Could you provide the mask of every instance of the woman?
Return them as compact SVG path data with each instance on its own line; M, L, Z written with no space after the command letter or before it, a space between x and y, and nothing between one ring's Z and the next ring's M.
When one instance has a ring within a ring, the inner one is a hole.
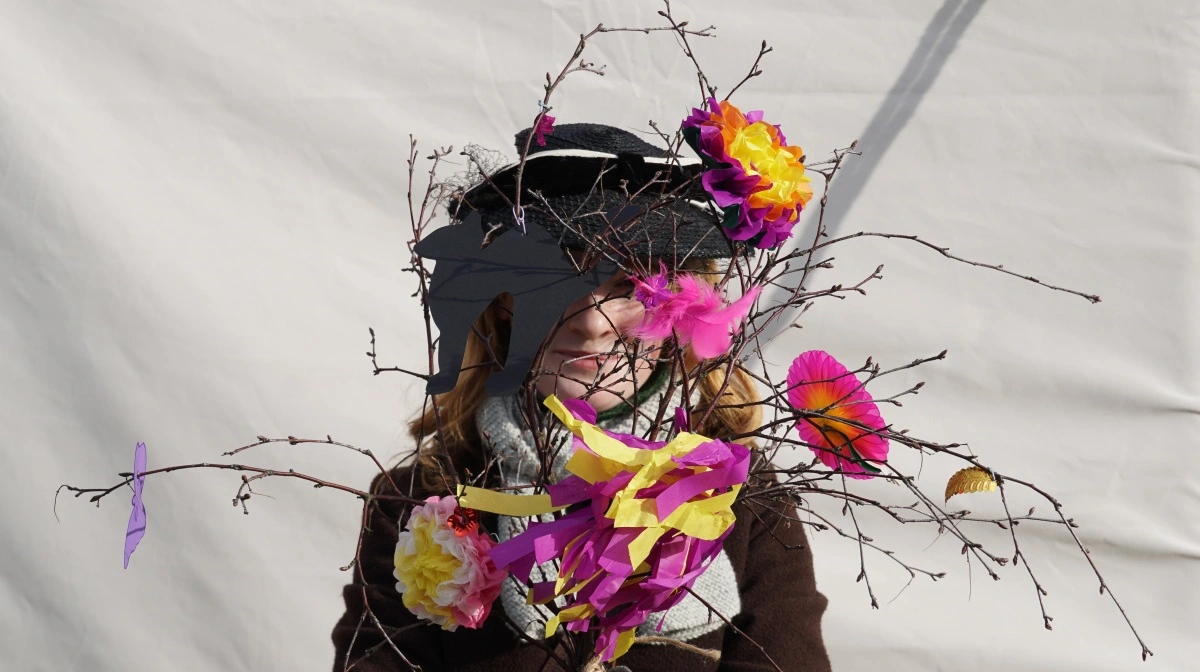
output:
M633 297L633 281L620 269L587 295L576 298L541 344L541 360L531 373L533 400L524 393L486 396L487 382L516 349L513 325L531 312L503 294L480 314L467 340L457 384L410 424L410 432L421 448L414 462L375 479L371 492L421 498L451 492L452 483L481 478L488 487L508 487L559 479L568 453L563 442L539 448L527 421L545 422L539 403L545 395L587 400L598 412L597 424L610 431L644 435L682 402L682 388L670 381L673 361L690 370L698 361L671 342L637 340L631 333L641 322L645 307ZM718 230L704 204L686 198L699 170L619 129L591 124L560 125L542 146L531 147L524 170L503 169L459 200L459 212L477 212L484 227L512 226L514 185L520 180L523 205L521 227L543 226L578 262L601 247L619 256L623 267L652 268L663 262L670 272L688 272L711 278L717 269L714 259L741 253ZM737 521L717 558L692 588L695 594L640 628L637 635L657 638L654 643L637 643L615 663L631 670L829 670L819 624L827 601L816 589L811 556L801 524L788 524L791 507L736 504ZM481 628L446 631L422 622L403 606L393 573L393 554L408 507L384 501L373 512L362 541L360 574L344 590L346 612L333 631L336 656L333 668L375 672L409 670L563 670L565 644L557 637L538 644L547 613L527 604L514 581L506 581L500 598ZM742 435L760 426L755 382L740 368L715 367L688 394L693 408L714 408L693 431L712 437ZM479 523L502 540L521 532L519 520L484 514ZM613 206L640 206L640 216L621 226L611 215ZM517 136L518 151L531 146L528 129ZM700 649L719 652L718 659L698 653Z

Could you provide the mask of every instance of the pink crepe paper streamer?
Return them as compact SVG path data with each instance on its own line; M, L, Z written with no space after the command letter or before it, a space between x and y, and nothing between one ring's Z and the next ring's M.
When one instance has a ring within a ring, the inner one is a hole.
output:
M567 622L562 626L570 631L597 630L596 653L611 661L619 634L646 621L652 613L663 612L678 603L719 552L731 528L715 540L701 540L672 530L659 539L645 561L649 570L627 585L635 575L627 547L645 528L617 528L606 514L613 499L632 479L633 472L622 472L609 480L591 483L574 474L546 488L555 506L578 506L560 518L549 523L531 522L527 531L493 548L490 555L497 567L505 568L517 579L527 584L532 565L558 557L568 589L579 587L577 592L566 596L566 607L589 602L597 614L590 619ZM689 453L672 459L676 466L666 476L680 479L671 484L668 477L636 493L639 498L656 498L660 522L681 505L707 491L722 492L747 480L751 451L743 446L715 440L699 445ZM607 432L630 447L657 450L668 444L664 441L652 442L628 435ZM595 411L585 402L564 402L564 406L579 419L594 423ZM535 601L545 601L555 594L555 581L533 583L530 588ZM578 440L576 449L591 452L589 446ZM709 467L697 473L695 466Z
M676 433L681 432L690 431L690 420L688 410L683 406L679 406L675 408L673 423L673 429Z

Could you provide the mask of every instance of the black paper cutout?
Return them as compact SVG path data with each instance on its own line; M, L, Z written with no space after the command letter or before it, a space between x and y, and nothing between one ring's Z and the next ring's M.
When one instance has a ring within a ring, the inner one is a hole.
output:
M513 298L512 328L505 366L487 379L486 390L489 396L513 395L523 383L544 340L570 304L593 291L616 273L617 265L605 259L591 269L580 273L553 236L542 227L530 224L525 235L518 230L507 230L481 250L485 232L480 215L473 211L461 223L449 225L432 232L415 246L414 251L422 257L436 261L428 293L431 315L440 332L438 348L438 372L427 381L426 393L441 394L454 389L461 369L467 339L479 315L501 293L508 292Z

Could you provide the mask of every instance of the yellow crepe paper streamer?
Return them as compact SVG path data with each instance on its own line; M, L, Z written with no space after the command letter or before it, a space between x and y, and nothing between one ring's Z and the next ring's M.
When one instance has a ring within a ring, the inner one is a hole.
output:
M595 614L595 609L589 602L583 602L561 610L547 621L544 639L548 639L552 636L561 623L565 623L590 618Z
M562 509L566 506L554 507L549 494L524 495L501 493L481 488L459 484L457 490L460 506L471 509L516 517L530 517Z
M711 439L698 434L682 432L664 446L654 450L633 448L610 436L597 426L575 418L555 395L550 395L543 404L577 437L592 451L577 450L566 463L566 470L590 483L610 480L622 472L631 472L635 475L624 488L613 496L613 501L605 515L618 528L644 528L629 545L630 565L641 568L657 541L673 530L703 540L715 540L734 523L735 517L731 508L741 488L736 486L726 493L679 505L666 519L659 521L656 499L637 498L637 492L658 482L669 472L679 467L672 458L686 455ZM500 493L470 486L458 485L458 496L462 507L516 517L531 517L566 508L554 506L548 494L526 495ZM590 618L596 614L590 603L581 603L562 610L546 623L545 637L550 638L561 624ZM563 571L555 584L555 593L550 599L579 591L601 573L577 583L564 592L572 571ZM614 658L626 652L634 642L635 628L619 633ZM568 548L585 535L581 535L567 544Z
M664 447L655 450L631 448L605 433L598 426L574 418L556 396L550 395L543 404L593 451L576 451L568 461L566 469L590 483L608 480L623 471L635 472L635 476L614 498L606 516L614 521L616 527L662 528L659 536L669 528L705 540L717 539L734 521L730 508L741 486L736 486L729 492L699 501L681 504L666 520L658 521L656 500L636 498L636 492L657 482L676 466L672 458L685 455L711 439L700 435L683 431ZM548 494L528 495L508 494L460 484L458 488L460 503L467 508L517 517L530 517L563 509L553 505ZM637 565L642 559L633 559L632 564Z
M631 647L634 642L636 633L636 629L631 629L623 631L618 635L613 657L614 660L625 654Z
M702 500L682 504L663 521L658 520L656 500L636 498L637 492L656 483L676 466L672 458L685 455L711 439L698 434L682 432L664 447L655 450L630 448L594 425L575 418L556 396L551 395L544 402L545 406L596 454L579 460L576 466L585 466L584 473L571 471L590 483L606 480L621 471L634 471L636 476L615 496L606 516L614 521L614 526L623 528L640 527L648 528L630 545L631 564L637 566L644 560L654 542L669 530L675 529L686 535L706 540L716 539L735 521L731 508L741 486L736 486L729 492ZM587 452L577 450L568 463L569 471L576 457Z

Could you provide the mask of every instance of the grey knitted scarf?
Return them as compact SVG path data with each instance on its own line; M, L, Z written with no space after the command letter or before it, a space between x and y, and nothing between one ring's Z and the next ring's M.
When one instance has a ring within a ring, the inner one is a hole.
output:
M476 413L476 424L485 445L490 445L497 455L502 485L506 487L532 484L538 478L539 464L533 435L520 414L516 396L487 398ZM637 631L638 636L655 635L686 641L718 629L724 623L690 593L678 604L664 613L654 614ZM705 572L698 577L692 589L728 619L742 611L735 574L727 556L722 549ZM597 424L605 430L645 436L665 400L662 376L655 376L656 380L638 395L638 410L635 416L632 408L625 406L625 411L600 414ZM526 604L523 588L510 578L502 587L501 602L507 614L531 636L539 638L544 635L545 624L552 615L546 607ZM556 454L552 470L552 480L556 481L566 476L565 465L570 455L569 434L560 427L550 434ZM499 516L497 533L501 542L525 531L526 524L522 519ZM550 562L533 568L530 581L550 581L558 578L554 563ZM670 419L679 400L678 396L663 415L664 419ZM553 518L547 513L542 519L547 522ZM560 597L556 605L564 606Z

